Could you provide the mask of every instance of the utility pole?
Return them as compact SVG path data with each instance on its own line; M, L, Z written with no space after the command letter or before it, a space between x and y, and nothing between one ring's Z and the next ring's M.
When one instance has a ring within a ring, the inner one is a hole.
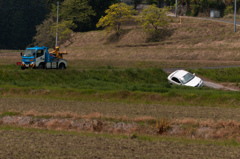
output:
M59 0L57 3L57 21L56 34L56 42L55 47L59 46L58 45L57 42L58 44L58 26L59 12Z
M235 0L234 11L234 33L236 33L236 0Z
M175 0L175 12L177 18L177 0Z

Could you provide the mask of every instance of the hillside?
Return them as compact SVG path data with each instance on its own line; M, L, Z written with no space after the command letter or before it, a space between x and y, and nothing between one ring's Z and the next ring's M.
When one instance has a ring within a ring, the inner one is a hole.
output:
M233 25L221 22L189 18L183 17L180 25L179 18L174 18L169 27L168 30L164 30L162 35L159 39L159 42L152 42L147 34L133 21L124 25L122 34L119 38L113 33L107 34L105 35L104 31L93 31L82 33L74 33L72 36L73 43L66 43L62 46L66 50L71 53L71 56L66 57L70 60L76 59L89 60L102 60L104 65L115 65L120 67L119 60L129 66L129 61L133 64L132 67L135 67L139 61L143 61L147 62L149 66L176 67L176 62L179 68L193 65L200 66L236 65L240 64L240 58L238 50L240 45L237 41L240 40L239 32L233 34ZM162 61L161 65L157 64Z

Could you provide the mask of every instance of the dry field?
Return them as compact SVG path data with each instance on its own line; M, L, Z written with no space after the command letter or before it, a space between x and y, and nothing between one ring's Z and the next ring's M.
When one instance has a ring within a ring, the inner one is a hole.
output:
M43 99L37 99L11 98L0 98L1 101L0 106L0 112L15 111L25 112L34 111L41 113L55 113L59 112L64 113L64 112L75 113L79 115L87 115L93 113L99 113L105 116L120 117L125 116L129 118L144 117L151 117L159 119L163 118L178 119L190 118L206 120L209 119L217 121L220 120L231 120L240 121L240 112L239 108L228 108L210 107L188 106L170 106L155 104L149 104L113 103L99 102L77 101L49 100Z
M43 132L38 132L22 130L0 130L0 142L6 144L0 144L0 158L206 158L214 158L212 159L227 158L239 158L240 150L238 147L224 146L217 146L211 143L205 144L200 144L175 141L165 141L160 137L158 141L148 141L117 137L107 137L101 134L89 136L80 135L75 133L66 134L59 132L55 133Z

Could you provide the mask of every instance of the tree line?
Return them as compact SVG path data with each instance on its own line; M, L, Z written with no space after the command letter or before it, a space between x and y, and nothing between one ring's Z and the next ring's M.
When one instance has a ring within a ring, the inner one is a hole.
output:
M104 19L102 18L108 14L107 10L109 10L112 5L117 3L127 1L125 0L36 0L32 1L26 0L0 0L0 49L24 49L29 46L36 45L44 45L50 47L54 47L55 42L56 28L58 28L59 36L60 41L68 39L66 40L72 41L70 36L72 31L76 32L94 30L98 27L106 27L107 23L103 23ZM222 15L225 14L233 13L233 7L234 1L232 0L178 0L178 6L187 6L186 15L196 16L202 12L209 12L209 9L217 9L221 11ZM175 0L128 0L135 10L138 4L154 4L159 7L163 1L167 6L175 6ZM57 13L57 1L60 1L59 23L57 27L56 21ZM239 6L240 0L237 0L237 6ZM145 16L150 12L148 11Z
M56 5L58 1L60 1L60 25L64 25L61 27L66 27L70 28L75 31L85 31L92 30L96 29L96 24L101 17L105 14L105 10L111 5L120 1L116 0L37 0L32 1L26 0L0 0L0 49L24 49L29 46L36 44L36 37L39 36L39 30L41 30L43 41L51 41L52 36L51 29L49 31L48 25L51 26L56 22Z

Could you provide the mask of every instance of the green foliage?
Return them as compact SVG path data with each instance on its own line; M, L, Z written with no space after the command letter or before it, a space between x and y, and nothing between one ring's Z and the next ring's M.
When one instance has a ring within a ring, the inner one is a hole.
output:
M16 116L21 114L18 112L5 112L1 114L0 113L0 117L9 116Z
M89 23L91 19L90 17L95 15L95 13L92 9L92 7L88 5L88 0L64 0L64 1L61 5L60 10L61 10L60 14L60 18L63 20L67 21L71 21L77 26L75 30L76 31L80 31L81 29L82 24L84 24ZM56 12L55 8L52 12Z
M106 16L102 16L96 26L99 28L100 27L106 27L106 33L110 32L111 31L115 31L117 34L118 35L120 34L121 28L122 23L128 20L134 18L132 17L135 12L135 11L132 6L128 6L127 4L123 3L112 4L106 11L105 10Z
M139 26L140 24L146 32L152 34L156 36L161 36L159 35L161 30L162 29L167 28L169 25L169 21L171 18L167 16L167 12L169 11L169 8L165 7L166 8L159 8L155 6L157 5L151 5L144 9L137 20L139 22Z
M212 80L219 82L235 82L239 83L240 81L240 68L221 68L217 69L204 69L190 70L202 76L204 76Z
M32 44L32 38L36 33L35 26L40 24L44 19L46 14L49 12L46 7L46 0L31 1L27 0L23 0L19 1L15 0L9 0L5 1L1 0L0 3L0 8L1 6L0 13L0 28L1 32L0 41L0 48L3 49L25 49L31 42Z
M36 25L36 30L37 32L35 36L33 37L34 43L34 45L42 46L46 46L54 48L55 44L55 37L56 33L55 35L52 31L51 33L51 28L54 23L53 19L51 18L47 18L49 19L45 19L42 24L41 24L37 26Z
M73 21L70 20L66 21L65 20L61 21L58 25L55 23L51 26L51 30L54 35L56 34L56 31L58 31L58 33L60 41L60 43L62 39L63 41L67 39L68 40L71 42L72 42L70 38L71 37L71 33L74 32L70 29L76 28L76 26L73 22Z
M199 11L199 5L198 4L195 4L191 5L191 12L192 16L197 16Z
M88 1L86 0L66 0L60 5L59 10L60 10L59 15L59 21L58 25L56 24L57 12L57 7L56 5L52 5L51 13L49 14L49 18L44 21L43 22L43 23L36 28L37 32L36 36L34 37L35 43L36 44L42 46L47 46L54 47L55 36L57 31L60 39L59 44L60 44L66 40L69 40L71 43L71 36L72 30L76 29L75 31L81 30L82 23L83 24L85 24L89 22L91 18L89 17L95 15L94 11L92 10L91 6L88 5Z
M159 92L166 92L170 86L167 81L167 75L163 70L159 69L151 69L137 70L133 69L121 70L113 70L109 69L99 70L89 70L85 71L71 70L66 70L62 71L58 70L33 70L29 70L21 71L19 70L5 71L5 76L0 76L0 85L9 85L21 87L46 88L44 87L61 88L69 88L91 90L89 89L102 90L126 90L130 91Z
M147 4L151 5L154 4L156 5L157 4L157 0L144 0L144 3Z
M233 6L231 5L230 6L226 6L228 7L224 10L224 15L233 14Z
M94 30L96 29L96 25L101 17L107 15L105 14L105 10L107 10L111 5L120 2L117 0L88 0L89 2L89 4L92 8L96 14L95 16L91 16L91 21L85 28L81 28L84 30L82 31Z

